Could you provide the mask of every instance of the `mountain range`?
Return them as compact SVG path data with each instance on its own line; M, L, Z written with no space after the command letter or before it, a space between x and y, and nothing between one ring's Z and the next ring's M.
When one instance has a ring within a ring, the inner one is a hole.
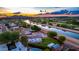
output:
M50 13L52 14L79 14L79 8L77 7L78 8L74 7L71 7L73 8L67 8L56 11Z

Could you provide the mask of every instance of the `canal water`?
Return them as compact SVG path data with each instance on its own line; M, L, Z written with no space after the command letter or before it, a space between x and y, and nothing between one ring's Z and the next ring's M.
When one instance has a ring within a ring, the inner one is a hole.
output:
M50 28L46 26L43 27L42 25L41 28L44 28L48 30L58 32L56 33L62 34L66 36L71 37L77 39L79 39L79 34L74 32L66 31L60 29L54 28Z

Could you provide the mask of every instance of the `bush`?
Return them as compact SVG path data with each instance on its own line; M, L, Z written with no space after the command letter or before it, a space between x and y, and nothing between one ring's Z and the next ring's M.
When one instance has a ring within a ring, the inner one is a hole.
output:
M47 45L50 43L60 44L59 43L57 40L47 37L48 38L42 38L43 45ZM44 43L45 43L46 44L44 44Z
M46 38L42 38L42 42L40 43L29 43L29 46L38 48L48 51L46 50L50 50L50 47L49 49L48 44L52 43L59 44L59 42L58 41L48 37Z
M48 48L44 49L42 50L44 51L50 51L50 49Z
M48 23L50 25L54 25L52 23Z
M75 25L69 24L69 28L72 29L76 28L75 27Z
M18 26L20 26L26 28L30 27L30 25L25 22L21 20L17 22Z
M18 38L19 40L19 32L15 31L11 31L13 32L4 32L0 34L0 43L4 43L13 42L17 40Z
M73 29L75 28L75 25L63 23L58 23L57 26L66 28Z
M33 43L29 43L30 48L31 47L34 47L42 49L44 49L48 48L48 47L44 45L41 43L42 44Z
M35 31L40 31L42 29L35 25L30 28Z
M55 36L57 36L57 33L53 31L51 31L47 33L48 37L53 38Z
M26 47L28 44L28 39L27 41L28 37L26 36L22 36L20 41L21 41L24 46Z
M46 21L42 21L41 24L46 24L47 22Z
M60 27L62 25L58 24L56 25Z
M65 36L59 36L59 39L60 43L65 43L63 42L67 39L66 38Z

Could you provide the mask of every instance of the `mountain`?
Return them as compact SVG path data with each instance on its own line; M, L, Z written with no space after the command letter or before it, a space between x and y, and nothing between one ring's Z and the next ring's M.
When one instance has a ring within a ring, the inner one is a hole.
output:
M79 8L67 8L65 9L60 10L53 12L50 13L52 14L79 14Z

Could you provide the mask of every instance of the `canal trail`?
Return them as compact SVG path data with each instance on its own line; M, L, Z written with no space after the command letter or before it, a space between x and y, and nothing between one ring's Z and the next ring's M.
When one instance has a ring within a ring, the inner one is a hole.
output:
M70 29L59 27L56 26L55 28L56 28L67 31L74 32L79 34L79 31Z
M66 36L67 40L65 43L65 44L69 44L74 47L78 49L79 49L79 40L77 40L77 39ZM41 25L40 24L38 25L34 23L31 22L31 26L32 25L36 25L40 27ZM41 27L42 30L46 32L51 31L43 28L43 30ZM30 24L30 22L28 22L24 21L29 24ZM69 29L68 31L70 31Z

